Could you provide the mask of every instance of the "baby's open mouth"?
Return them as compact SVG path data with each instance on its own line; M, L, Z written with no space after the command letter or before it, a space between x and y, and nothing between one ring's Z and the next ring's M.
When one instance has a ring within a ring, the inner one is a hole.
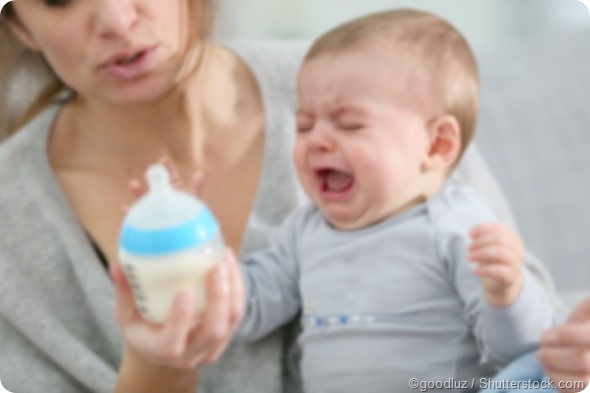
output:
M335 193L343 193L349 190L353 186L354 182L354 178L351 174L335 169L330 168L328 169L321 169L316 171L316 175L320 185L320 189L322 192Z

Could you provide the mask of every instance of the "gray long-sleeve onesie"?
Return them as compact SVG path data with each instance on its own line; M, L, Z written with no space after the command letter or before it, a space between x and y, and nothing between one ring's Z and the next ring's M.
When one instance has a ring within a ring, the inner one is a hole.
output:
M480 377L489 375L491 363L502 365L534 347L542 330L553 325L554 313L545 293L524 268L525 285L518 299L509 307L498 309L485 304L480 280L472 272L474 264L467 261L468 231L476 225L497 220L473 191L466 187L448 184L427 202L361 231L339 231L330 226L316 207L300 209L288 219L269 249L253 254L244 261L243 268L247 290L247 312L238 334L239 339L253 340L263 336L291 319L302 309L302 331L299 341L303 351L302 368L305 389L307 393L323 392L395 392L412 391L409 382L412 377L423 383L450 380L453 388L476 388Z

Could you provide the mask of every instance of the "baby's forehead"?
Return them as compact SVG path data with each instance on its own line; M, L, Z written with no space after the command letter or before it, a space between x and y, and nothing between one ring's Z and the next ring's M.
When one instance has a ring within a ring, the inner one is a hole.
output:
M334 75L346 75L351 77L349 83L365 80L369 83L379 79L384 87L396 88L400 87L407 88L411 85L415 88L422 88L428 84L430 77L425 66L415 59L411 53L391 47L387 42L371 42L363 40L357 44L320 54L304 62L300 74L299 82L306 78L313 80L331 79Z
M435 88L428 73L425 68L418 65L402 52L393 52L391 47L385 49L381 44L370 43L352 47L325 55L320 55L305 62L312 67L303 68L298 81L299 98L300 104L321 101L328 101L330 107L339 107L344 104L366 102L362 100L368 97L411 107L425 113L430 113L433 107L437 106ZM320 65L314 68L313 64Z
M415 51L401 40L393 40L378 34L373 35L375 36L370 35L345 46L334 48L317 54L313 57L305 60L303 65L318 60L333 60L352 59L364 65L369 72L376 65L386 65L394 72L411 71L413 70L418 71L424 68L420 66L421 62ZM340 62L334 61L333 66L338 67Z

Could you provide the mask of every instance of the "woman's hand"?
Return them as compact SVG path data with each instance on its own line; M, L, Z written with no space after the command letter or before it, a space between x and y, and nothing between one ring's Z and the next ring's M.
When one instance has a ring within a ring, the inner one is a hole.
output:
M134 353L155 364L182 369L192 369L202 364L214 362L227 346L242 316L244 306L242 281L237 263L231 251L226 250L223 258L210 273L207 282L207 304L199 323L195 325L196 300L190 291L182 291L176 296L167 321L162 325L154 325L144 320L136 307L130 287L120 266L114 264L111 269L111 275L115 284L117 298L116 311L117 318L128 346Z
M553 381L561 393L578 393L590 382L590 297L582 301L573 311L565 325L546 331L543 335L538 357L546 372Z
M194 318L197 303L192 292L188 290L180 292L175 298L167 321L162 325L154 325L144 320L136 307L130 286L121 267L117 265L112 266L111 273L117 291L117 318L128 346L128 350L154 364L181 369L192 369L202 364L214 362L227 346L242 317L244 310L244 293L242 277L232 250L226 249L222 259L210 272L207 282L207 305L197 325L195 325ZM194 174L188 187L183 184L176 169L169 160L164 158L159 161L168 169L172 186L200 197L203 184L202 176L199 172ZM147 191L145 184L135 179L130 181L129 188L137 200Z

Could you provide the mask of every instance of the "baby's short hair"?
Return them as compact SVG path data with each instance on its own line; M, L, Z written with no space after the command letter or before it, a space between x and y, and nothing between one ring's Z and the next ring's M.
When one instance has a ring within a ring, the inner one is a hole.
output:
M479 105L479 79L476 60L465 38L449 23L441 18L426 12L408 9L401 9L376 13L353 20L341 25L326 33L316 40L309 50L304 61L311 60L324 54L341 52L381 39L391 53L399 57L406 70L405 76L414 81L426 81L426 88L421 97L428 105L431 116L435 117L446 114L454 116L459 123L461 134L461 148L458 161L473 137L475 130ZM370 64L366 72L370 75Z

